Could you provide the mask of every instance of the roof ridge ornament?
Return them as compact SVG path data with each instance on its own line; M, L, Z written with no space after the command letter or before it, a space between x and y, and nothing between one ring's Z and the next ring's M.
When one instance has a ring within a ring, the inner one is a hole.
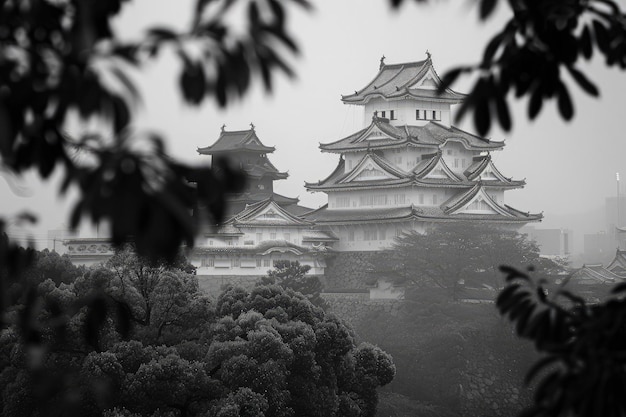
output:
M255 129L255 126L251 121L250 126L252 131L256 130Z
M380 59L379 71L380 70L382 70L385 65L384 61L386 57L384 55L384 53Z
M226 124L223 124L221 127L221 132L224 132L225 130Z
M426 53L427 57L427 59L431 60L429 59L431 59L431 54L428 49L427 49L425 53Z

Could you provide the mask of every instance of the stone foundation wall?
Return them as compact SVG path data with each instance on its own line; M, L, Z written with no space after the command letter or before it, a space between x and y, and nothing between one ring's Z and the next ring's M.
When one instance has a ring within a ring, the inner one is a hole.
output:
M324 284L326 289L347 288L366 288L373 277L370 271L375 267L371 262L372 256L377 252L341 252L332 256L327 259L327 267L325 271Z

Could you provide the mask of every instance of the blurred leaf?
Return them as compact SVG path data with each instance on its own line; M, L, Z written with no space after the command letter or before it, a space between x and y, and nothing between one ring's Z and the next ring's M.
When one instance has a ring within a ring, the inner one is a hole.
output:
M573 67L566 67L574 79L582 89L586 91L590 95L597 97L599 94L597 87L580 71Z
M562 83L559 83L557 92L558 96L557 95L557 100L559 111L562 117L566 120L570 120L573 116L574 111L572 101L566 86Z
M480 8L479 15L481 20L484 20L490 16L495 9L496 4L497 5L498 1L496 0L481 0L480 3Z

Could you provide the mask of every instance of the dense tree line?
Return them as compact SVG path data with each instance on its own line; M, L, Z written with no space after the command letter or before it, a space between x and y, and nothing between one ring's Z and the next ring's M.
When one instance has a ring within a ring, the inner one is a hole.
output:
M146 416L336 416L373 417L376 411L378 388L391 382L396 370L390 356L375 346L365 343L357 345L353 331L334 316L311 304L303 294L275 285L259 285L249 291L239 287L229 287L213 302L199 291L197 279L185 258L178 256L178 263L154 265L137 256L131 248L124 248L103 265L87 269L72 266L67 257L45 252L35 254L36 263L26 271L34 286L8 314L13 324L0 332L0 408L6 416L75 415ZM24 335L18 325L20 320L30 320L34 334ZM36 297L35 309L28 311L27 297Z

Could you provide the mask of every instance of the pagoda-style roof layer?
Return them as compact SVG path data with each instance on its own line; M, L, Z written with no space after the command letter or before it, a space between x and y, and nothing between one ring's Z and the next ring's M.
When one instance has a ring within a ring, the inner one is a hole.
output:
M213 145L197 149L197 153L205 155L210 155L228 153L240 151L245 151L259 153L271 153L276 149L273 147L264 146L258 137L254 129L237 131L227 131L223 129L221 132L219 137Z
M474 158L474 162L465 170L464 174L468 180L480 180L486 185L499 183L497 184L506 185L510 187L522 187L526 184L524 180L513 180L509 177L505 177L496 167L492 159L490 154L479 156Z
M249 226L258 226L305 227L313 226L312 222L305 220L290 213L284 209L271 198L249 205L242 211L230 219L226 223L236 227Z
M422 61L389 65L381 64L378 73L370 83L353 94L342 96L342 101L347 104L364 104L373 98L380 97L388 100L405 98L407 96L414 98L451 103L453 104L461 102L466 96L450 89L448 89L439 94L436 88L442 82L435 71L430 58ZM427 77L431 84L426 88L419 85Z
M535 214L525 213L507 206L503 206L504 214L496 213L485 214L463 213L452 214L444 210L442 206L422 207L411 206L390 208L356 209L329 209L327 205L302 216L320 225L358 224L367 223L378 223L401 222L409 220L438 222L461 221L486 221L496 223L525 223L539 221L543 218L543 214Z
M392 126L386 118L373 117L372 122L369 126L347 137L331 143L320 144L320 149L324 152L341 153L380 149L400 148L408 146L439 148L444 146L449 141L459 141L466 149L484 151L500 149L504 147L504 143L491 141L464 131L453 126L449 127L432 121L423 126ZM375 139L371 139L374 130L377 135Z
M289 176L287 172L281 172L266 158L261 158L262 162L255 164L245 165L243 168L248 176L254 179L259 179L265 176L275 179L285 179Z
M354 169L347 173L345 171L345 160L341 157L337 166L330 176L316 183L305 183L305 187L311 191L339 191L407 187L411 186L445 188L473 188L477 183L454 173L447 165L440 151L430 155L423 155L423 159L410 172L406 172L391 164L374 152L367 152L362 158ZM502 176L492 180L482 181L482 186L489 187L507 188L523 186L523 182L516 182ZM379 178L366 180L358 180L358 175L365 166L370 167L380 172Z
M273 193L269 194L268 192L259 191L257 192L246 192L234 195L228 195L227 201L233 203L253 203L257 202L262 201L271 197L273 201L277 202L279 205L284 206L288 205L297 204L300 200L296 197L288 197L277 193Z

